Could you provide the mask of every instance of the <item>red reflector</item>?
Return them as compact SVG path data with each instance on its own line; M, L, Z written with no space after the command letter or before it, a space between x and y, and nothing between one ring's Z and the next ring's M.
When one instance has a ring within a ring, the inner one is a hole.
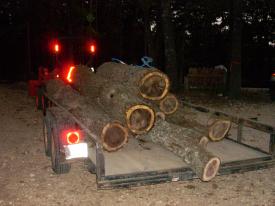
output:
M74 66L71 66L68 73L67 78L65 79L69 80L67 81L71 83L72 81L71 77L72 73L75 68Z
M69 132L69 134L68 132L66 136L67 138L67 143L70 144L75 144L79 143L80 137L78 132Z

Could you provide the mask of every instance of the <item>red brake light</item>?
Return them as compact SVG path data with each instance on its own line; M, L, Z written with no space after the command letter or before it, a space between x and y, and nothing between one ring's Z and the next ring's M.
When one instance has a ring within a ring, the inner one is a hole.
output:
M67 81L71 83L72 81L71 77L72 73L75 68L74 66L71 66L67 75L67 78L65 79L69 80Z
M80 139L80 137L79 133L75 131L76 132L68 132L66 136L67 142L69 144L75 144L79 143Z

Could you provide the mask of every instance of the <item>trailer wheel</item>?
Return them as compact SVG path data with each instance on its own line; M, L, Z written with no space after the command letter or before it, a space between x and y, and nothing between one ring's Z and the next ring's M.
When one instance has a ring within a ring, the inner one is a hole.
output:
M50 157L51 155L51 132L48 121L47 120L45 116L43 126L43 131L44 147L46 156Z
M53 130L51 133L51 159L52 167L53 171L57 174L61 174L68 173L70 170L71 166L70 164L61 162L61 156L59 144L59 140L57 134L56 128L54 125Z

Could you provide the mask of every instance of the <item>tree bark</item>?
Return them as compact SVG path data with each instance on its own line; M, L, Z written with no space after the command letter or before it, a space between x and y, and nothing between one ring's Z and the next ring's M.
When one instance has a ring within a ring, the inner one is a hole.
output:
M171 87L172 91L178 90L179 88L179 78L177 65L176 50L175 41L175 37L174 26L172 20L172 12L171 10L172 0L163 0L161 1L162 15L162 27L164 39L164 44L165 64L165 69L172 83Z
M131 87L133 93L137 95L146 99L153 100L160 100L164 98L168 92L170 86L170 82L167 76L163 73L157 69L147 68L141 68L128 65L124 64L120 64L112 62L108 62L101 65L98 69L97 73L98 75L107 79L115 83L123 84L127 87Z
M228 96L232 98L238 98L240 97L241 89L241 84L242 80L241 76L242 72L242 1L240 0L231 0L232 6L231 19L232 17L231 29L231 33L232 37L231 42L231 56L229 79L229 85Z
M173 124L167 122L160 119L156 121L154 128L145 135L140 137L144 139L147 138L154 142L162 145L170 151L182 158L185 163L191 168L202 181L209 181L216 176L219 169L220 163L220 159L209 152L205 149L203 145L199 145L197 141L198 133L194 130L186 129L180 126Z
M64 107L87 126L101 141L103 148L108 151L115 151L121 148L128 140L128 131L119 121L113 120L106 114L96 102L88 103L86 102L84 97L80 95L77 91L73 90L69 85L65 85L62 81L58 80L51 80L46 84L47 90L47 95L48 95Z

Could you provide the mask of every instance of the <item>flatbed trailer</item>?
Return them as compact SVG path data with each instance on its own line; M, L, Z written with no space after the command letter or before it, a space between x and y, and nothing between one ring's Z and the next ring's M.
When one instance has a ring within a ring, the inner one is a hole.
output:
M88 165L88 170L92 173L96 174L97 185L98 189L108 189L125 187L136 186L166 182L188 180L197 178L194 172L176 155L157 144L148 141L142 142L132 137L129 141L123 148L118 151L110 153L102 149L100 142L97 136L92 133L87 127L72 114L62 106L45 94L53 107L47 109L47 113L52 113L52 116L59 116L55 111L62 113L63 118L71 121L85 133L85 139L88 143L88 154L87 158L83 158ZM207 145L207 149L220 158L222 162L218 175L225 175L273 167L275 164L274 154L275 148L275 127L247 119L212 110L204 107L195 105L182 101L183 105L204 113L208 113L220 117L225 117L237 125L237 138L226 138L222 141L218 142L211 142ZM256 146L251 146L243 141L243 136L244 128L251 128L266 133L269 137L269 149L266 151ZM62 158L65 163L73 161Z

